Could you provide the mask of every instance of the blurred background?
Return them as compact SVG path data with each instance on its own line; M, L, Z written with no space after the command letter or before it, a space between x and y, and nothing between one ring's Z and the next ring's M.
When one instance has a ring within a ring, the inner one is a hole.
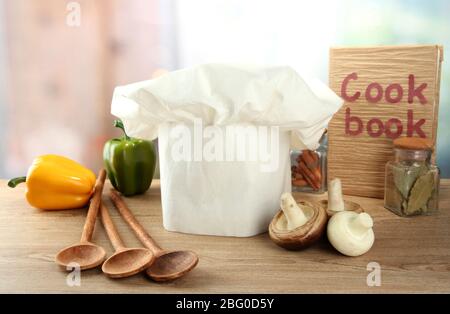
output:
M101 153L104 142L111 137L119 134L113 127L109 107L114 86L156 77L166 72L206 62L245 62L290 65L300 72L327 82L329 46L337 45L442 44L446 48L443 67L438 145L438 163L445 177L450 177L450 124L450 58L446 58L450 47L450 0L314 0L306 1L179 0L0 0L0 117L1 135L0 150L0 178L23 175L34 157L46 153L62 154L83 163L92 169L98 169L101 164Z

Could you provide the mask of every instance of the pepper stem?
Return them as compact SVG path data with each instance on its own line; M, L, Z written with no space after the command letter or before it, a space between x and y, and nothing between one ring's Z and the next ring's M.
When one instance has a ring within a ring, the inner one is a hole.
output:
M26 182L26 178L24 175L23 177L19 177L11 179L8 183L8 186L12 188L14 188L19 184Z
M124 135L124 138L127 140L131 139L130 138L127 134L126 132L122 121L117 119L118 120L114 120L114 126L119 128L123 131Z

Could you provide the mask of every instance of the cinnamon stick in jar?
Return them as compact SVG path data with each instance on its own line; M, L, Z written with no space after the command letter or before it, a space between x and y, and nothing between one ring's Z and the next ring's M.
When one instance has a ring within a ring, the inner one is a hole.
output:
M308 150L304 150L302 154L300 155L301 159L312 173L314 177L316 182L320 184L322 180L322 176L319 161L319 157L317 153Z
M291 176L292 181L292 185L296 187L304 187L308 186L308 182L305 180L303 176L300 172L297 166L292 166L291 168L292 178Z
M305 179L312 188L316 190L319 190L321 185L319 180L318 182L314 175L311 171L302 160L299 164L299 168L301 172Z
M321 189L322 185L322 180L321 157L317 152L309 150L303 150L295 159L296 164L291 167L292 178L291 178L292 186L297 187L310 187L316 191Z

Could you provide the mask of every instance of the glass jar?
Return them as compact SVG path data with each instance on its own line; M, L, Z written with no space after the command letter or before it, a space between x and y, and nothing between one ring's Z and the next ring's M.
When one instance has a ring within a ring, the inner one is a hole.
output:
M439 194L439 183L440 179L439 170L436 166L431 163L431 158L433 150L431 141L420 138L401 138L394 141L394 151L395 157L393 161L388 162L386 166L385 183L385 207L398 215L403 217L430 214L438 210Z
M326 133L325 133L320 142L320 147L316 150L291 150L290 156L291 160L291 172L292 192L299 192L322 193L327 191L327 147L328 149Z

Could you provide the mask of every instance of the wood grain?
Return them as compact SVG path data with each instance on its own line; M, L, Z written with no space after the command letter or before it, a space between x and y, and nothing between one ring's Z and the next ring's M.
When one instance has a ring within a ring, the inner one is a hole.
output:
M245 293L348 292L387 293L410 292L450 292L450 181L442 180L440 210L435 216L405 219L398 217L385 209L381 200L358 197L347 198L361 204L365 211L374 216L376 241L372 250L364 256L352 258L342 256L332 249L329 243L324 240L304 251L290 253L271 242L267 234L249 238L231 238L190 235L168 232L163 229L162 224L159 182L155 180L150 190L144 195L126 199L127 203L137 218L161 246L168 249L189 249L199 253L200 264L187 276L171 283L159 284L151 281L143 274L117 281L108 278L98 269L82 272L81 286L70 287L66 283L67 273L61 270L53 261L55 253L63 246L77 241L86 215L85 210L53 212L42 212L29 206L24 199L24 185L12 190L6 186L6 181L0 181L0 293L20 292L105 293L215 293L240 292ZM140 247L139 242L105 195L103 200L110 210L113 219L125 243L131 247ZM366 268L369 262L377 262L381 265L382 287L368 287L366 283L368 272ZM113 250L100 223L97 223L92 241L104 247L110 256ZM296 194L296 199L317 200L325 199L327 195L317 196ZM107 182L105 190L111 187Z
M347 91L349 96L358 92L362 94L356 102L346 102L329 124L328 179L339 178L343 181L344 193L352 195L380 198L384 196L385 163L393 157L392 140L384 134L376 138L369 136L366 127L369 120L373 118L379 118L384 123L393 118L399 119L403 125L403 136L406 136L408 110L413 110L414 122L425 117L426 121L422 128L426 136L436 143L436 134L438 117L439 97L440 69L443 56L443 47L429 45L424 46L361 47L357 48L332 48L330 52L330 87L340 96L342 82L349 74L357 73L359 79L350 81ZM385 97L378 103L369 103L365 97L365 92L368 85L374 82L380 83L384 91L392 83L400 84L404 91L403 99L398 103L388 103ZM429 103L424 105L415 98L414 104L408 104L408 83L410 74L415 75L416 87L423 83L429 84L423 93ZM363 120L364 124L363 134L353 136L346 135L345 120L347 107L351 109L351 116L357 116Z

